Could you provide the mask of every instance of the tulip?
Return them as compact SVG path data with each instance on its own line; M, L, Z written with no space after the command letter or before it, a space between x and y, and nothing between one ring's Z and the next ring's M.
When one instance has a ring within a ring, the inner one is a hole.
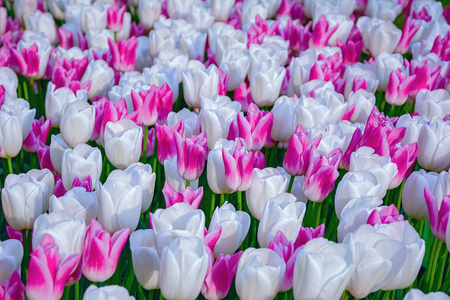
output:
M415 112L424 117L430 119L434 117L444 118L450 110L450 96L448 91L444 89L439 89L433 91L421 90L417 93L416 98Z
M5 299L11 299L24 300L25 298L25 287L21 280L20 275L18 271L14 271L14 272L9 279L4 282L4 284L0 284L0 298Z
M194 112L190 111L186 108L184 108L176 113L172 111L168 113L167 120L167 124L173 128L180 128L182 123L184 127L184 130L178 130L181 136L184 131L183 137L188 138L194 135L198 135L200 131L200 116ZM180 122L182 120L183 122Z
M425 242L407 221L392 222L388 225L384 225L378 226L377 231L388 235L391 239L399 241L403 243L407 250L405 262L397 275L385 286L381 289L385 290L404 289L411 285L415 280L421 267L425 251Z
M159 277L161 292L166 299L193 299L197 297L201 290L208 266L208 256L204 245L201 239L196 237L180 237L176 239L162 251L161 260L161 265Z
M61 118L60 129L62 137L70 147L74 148L78 144L87 142L91 136L94 128L95 112L94 107L83 101L79 100L72 103L67 103L63 106L61 114ZM74 130L75 127L78 130Z
M321 136L316 137L310 143L309 139L308 134L301 125L298 125L294 133L291 137L288 145L285 157L283 161L283 167L286 171L286 172L292 176L300 176L305 174L308 169L310 162L312 148L318 146L321 140Z
M257 66L253 71L250 76L250 82L251 94L254 101L259 107L272 106L275 102L275 101L279 96L283 79L284 79L286 72L285 68L279 65L276 59L272 60L264 61Z
M39 145L37 144L41 143L45 144L50 130L51 120L45 120L43 115L42 117L33 121L31 130L27 137L23 141L23 149L28 152L35 153L38 151Z
M108 231L104 230L98 221L92 220L86 231L86 234L82 258L83 265L82 267L83 275L88 279L95 282L103 282L110 278L114 273L116 269L120 254L128 238L130 228L124 228L114 233L112 238Z
M177 162L177 156L174 156L174 157L170 159L166 159L164 162L164 172L166 181L168 181L171 186L175 188L175 190L180 191L180 190L190 186L193 190L198 188L198 179L189 183L189 185L187 185L187 181L180 176L178 171Z
M107 6L101 3L94 3L93 5L85 6L83 7L79 17L80 19L81 27L84 33L87 33L89 29L93 30L98 29L105 29L107 24Z
M236 275L235 285L238 296L243 299L273 299L276 295L281 285L286 267L284 260L278 256L278 254L272 250L263 248L258 249L252 248L247 248L240 258Z
M188 55L189 59L195 59L199 58L203 59L205 50L205 46L207 37L208 34L193 30L192 32L187 32L181 35L180 40L180 48L184 53ZM190 13L192 17L192 15L193 11Z
M342 158L342 150L338 148L326 155L317 155L318 153L314 149L311 153L310 164L306 173L302 187L302 191L309 200L316 202L322 202L334 188L335 182L339 175L338 168Z
M136 37L132 37L127 40L122 40L115 43L112 39L108 38L108 44L113 57L113 66L115 70L121 72L134 71L134 65L136 57L137 41Z
M354 252L353 263L355 268L348 285L347 290L355 297L361 298L384 287L395 278L404 264L407 254L407 247L400 241L391 239L388 235L377 231L377 229L367 224L361 226L354 232L346 236L343 243L354 248ZM388 251L384 250L391 249Z
M391 22L378 19L376 18L362 17L357 20L356 25L361 32L363 37L364 45L364 49L368 52L370 52L373 57L376 57L384 51L388 53L393 53L397 45L400 40L402 32Z
M178 172L181 177L187 181L193 181L199 178L204 169L206 153L206 147L207 141L204 133L203 132L198 136L194 136L185 140L181 136L176 130L175 132L175 138L177 150L177 162Z
M28 174L22 174L18 175L14 174L10 174L6 178L2 192L2 206L6 220L10 226L17 230L28 229L33 228L33 224L38 217L48 209L49 188L47 186L47 193L44 193L46 186Z
M250 58L248 52L246 48L239 47L235 47L230 49L223 52L221 57L220 62L219 68L229 75L228 91L233 91L237 89L244 81L247 75L250 65Z
M448 137L450 134L450 122L437 119L432 121L431 121L429 125L425 125L421 128L418 141L419 150L418 159L420 166L426 169L439 172L450 168L449 152L443 149L447 149L450 141Z
M389 76L389 80L386 89L386 100L389 104L394 105L402 105L406 102L411 91L416 83L416 75L409 76L403 71L399 68L391 72Z
M117 168L124 169L138 161L141 155L142 147L142 128L137 126L133 121L127 119L123 119L116 122L110 122L106 124L104 137L105 149L105 153L109 161Z
M132 186L129 182L112 179L107 181L102 185L99 181L96 187L96 191L98 200L98 219L103 228L109 231L109 233L113 233L124 228L129 228L132 233L137 227L142 205L142 197L143 193L141 187L138 185Z
M139 15L140 24L147 30L148 30L152 29L154 24L159 18L162 12L162 3L156 0L139 0L138 9L138 17Z
M23 257L24 252L23 247L20 241L15 239L5 240L0 242L0 263L1 267L0 278L0 285L6 285L6 281L11 278L12 275L20 269ZM1 295L1 287L0 289L0 297Z
M85 188L79 187L73 187L70 191L66 192L63 196L57 197L54 195L51 196L49 202L49 213L61 211L64 211L71 214L76 218L84 220L87 225L91 222L92 219L96 219L98 214L98 203L96 194L93 192L88 192Z
M293 242L295 241L300 231L301 225L306 209L306 205L301 202L296 202L296 197L289 193L282 193L266 201L262 215L258 228L258 234L257 236L259 245L264 248L268 247L270 243L274 240L278 232L282 232L286 239Z
M261 150L266 144L270 143L272 139L271 136L273 121L273 114L270 112L263 113L255 104L251 103L248 108L246 119L241 112L237 115L237 119L232 122L230 126L230 130L228 134L228 139L234 140L238 137L243 138L246 142L248 149L255 151Z
M201 108L200 101L201 97L210 98L217 94L219 82L219 76L217 67L214 64L205 69L205 66L199 62L194 60L189 62L185 70L182 71L183 86L184 96L186 102L190 107L197 108Z
M317 238L323 237L325 232L325 226L326 225L322 224L315 228L306 228L304 227L300 228L300 231L294 245L295 248L298 248L304 245L311 240Z
M59 249L58 244L56 244L53 237L49 235L45 235L40 244L36 246L31 255L27 278L26 291L27 297L30 299L60 299L63 294L65 284L68 282L70 275L76 267L80 259L80 254L72 254L63 259L59 253Z
M94 148L85 144L79 144L73 148L75 149L68 149L64 151L61 171L63 184L66 190L70 190L72 184L76 177L82 180L89 176L92 178L92 185L95 186L100 177L102 166L101 152L98 148Z
M32 14L37 10L38 6L38 1L34 0L20 0L16 2L14 2L14 9L15 15L18 20L23 20L25 16L31 15Z
M150 230L137 230L130 235L130 248L132 253L133 269L136 275L137 280L142 287L148 290L151 290L159 287L160 258L156 249L154 238L153 230L149 229Z
M110 47L108 41L110 39L114 38L114 32L108 29L89 29L87 33L86 32L87 47L90 48L95 48L103 51L107 51ZM115 50L110 50L111 52Z
M43 13L39 10L30 15L29 15L24 18L25 24L25 29L38 33L43 33L48 39L51 44L55 44L57 36L56 28L54 19L50 13Z
M403 67L403 57L399 54L388 54L387 52L383 52L375 58L375 72L379 81L379 85L378 85L377 89L381 91L386 91L391 73L398 69Z
M325 15L321 15L319 19L314 27L312 37L310 41L310 46L314 48L321 48L329 44L329 41L332 35L334 35L340 26L340 24L339 23L332 27L330 26L328 21Z
M46 118L51 120L52 127L59 127L61 118L62 109L65 103L73 102L79 100L86 102L87 100L87 90L80 90L73 92L69 87L64 87L56 88L55 84L49 81L47 89L45 100L45 106Z
M202 288L202 292L203 296L207 299L222 299L226 297L230 288L235 274L238 266L238 263L243 252L242 251L230 256L221 254L214 263L210 262L206 275L205 281Z
M126 288L121 286L115 285L106 286L98 287L94 285L90 285L85 291L82 300L100 300L111 299L132 300L136 299L132 296L130 296Z
M176 203L187 203L193 207L193 208L197 209L203 196L203 186L194 191L193 189L189 187L185 189L183 189L178 192L166 181L164 187L162 191L166 204L166 208L170 207Z
M256 219L261 220L265 204L269 199L278 195L286 191L288 186L289 178L287 173L280 167L276 168L266 168L261 170L254 168L253 173L252 184L246 192L246 199L249 210Z
M178 99L179 89L179 78L181 82L181 79L178 75L177 69L168 66L164 64L155 64L149 69L144 69L143 73L146 83L151 84L149 85L163 86L164 83L167 83L173 93L173 103ZM155 31L151 30L150 34Z
M28 34L24 34L24 35L17 45L17 49L11 49L11 55L17 64L18 68L23 75L29 78L38 79L42 78L45 74L46 69L51 49L51 47L47 40L38 35L28 31Z
M156 133L156 137L158 142L157 147L157 156L160 163L164 163L166 159L174 157L177 153L176 143L175 138L175 131L177 131L182 137L184 132L184 122L179 122L172 126L155 124Z
M348 97L347 102L350 107L354 105L354 110L349 120L352 122L365 123L369 117L375 105L375 98L374 94L363 89L360 89L355 92L351 92Z
M211 98L202 98L200 102L201 104L201 111L200 115L201 121L201 129L206 132L208 142L208 146L211 150L215 143L221 138L227 138L229 135L230 126L237 116L241 109L241 105L226 96L215 96Z
M164 27L160 27L150 31L149 36L149 47L150 55L154 60L161 52L168 51L175 48L178 43L178 37L175 31L172 29Z
M445 300L443 299L448 299L448 295L443 292L433 292L426 294L420 290L418 289L412 289L405 295L404 300L424 299L440 299Z
M340 244L329 241L323 238L318 238L310 240L304 247L303 250L299 252L295 263L293 281L300 284L294 284L294 294L296 299L339 299L350 280L353 272L353 255L351 245Z
M11 114L18 117L20 121L21 125L22 133L22 138L25 139L28 135L30 133L35 114L36 114L36 109L30 109L29 101L19 98L13 101L12 103L9 99L5 99L5 101L1 107L1 111Z
M146 53L149 53L149 40L147 36L141 36L137 37L137 43L138 43L136 51L136 57L135 61L134 68L136 71L143 72L144 69L147 68L151 67L153 63L152 58Z
M250 225L250 216L245 211L236 211L233 205L227 202L215 209L209 226L209 232L211 232L215 229L221 227L221 234L215 245L213 253L214 253L214 257L218 258L220 254L231 255L237 250L244 240L247 235Z
M126 6L119 7L118 5L114 3L113 5L107 8L107 25L111 30L115 32L120 31L124 24L124 17L126 9Z
M447 223L448 223L450 211L450 196L448 195L445 196L440 203L437 200L433 194L429 189L425 187L424 191L424 195L428 210L430 222L430 226L433 234L440 240L445 242L446 240Z
M0 141L0 157L6 158L15 157L20 151L22 147L22 142L23 138L22 135L22 131L20 119L11 113L0 111L0 126L1 130Z
M110 89L114 82L114 70L108 66L106 62L100 59L95 61L90 62L83 76L80 81L82 84L88 82L86 81L91 81L91 87L89 90L87 95L88 99L92 99L96 96L101 96L105 94Z

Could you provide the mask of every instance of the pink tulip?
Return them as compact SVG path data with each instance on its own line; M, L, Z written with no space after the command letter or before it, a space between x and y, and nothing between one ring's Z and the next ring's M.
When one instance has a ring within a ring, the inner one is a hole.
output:
M427 187L424 190L424 195L426 202L429 214L430 225L432 233L440 240L446 242L446 235L447 225L449 220L450 208L450 195L445 195L440 205L431 191Z
M391 161L397 165L398 172L396 176L395 176L390 184L389 188L394 188L400 185L402 181L407 179L411 173L417 159L419 153L418 142L414 143L403 146L399 143L390 148L390 153Z
M115 2L113 5L107 8L107 24L108 28L112 30L114 32L120 31L122 29L124 20L124 16L127 6L125 5L119 8L119 7Z
M300 23L294 23L289 19L287 23L283 29L279 30L279 34L286 40L289 41L290 48L293 50L294 54L299 54L300 51L303 51L309 48L309 44L312 35L310 31L313 22L310 22L304 26Z
M55 90L61 87L67 87L75 93L77 90L82 89L89 90L91 86L91 81L88 81L82 84L80 82L86 70L89 63L89 60L85 57L78 59L70 58L72 59L61 59L57 56L56 56L51 78L51 82L55 85Z
M12 48L11 51L11 55L14 59L22 75L28 77L33 78L38 76L40 72L40 57L38 51L38 47L36 43L27 48L24 48L20 54L16 49Z
M111 53L113 57L113 68L117 71L121 72L134 71L134 65L136 57L136 50L138 45L136 37L133 36L127 40L121 40L116 43L111 39L108 39L108 43Z
M226 73L221 69L218 70L219 78L218 89L217 94L220 95L226 95L227 93L229 77L229 73Z
M421 23L410 18L406 18L403 27L402 35L398 44L396 47L396 52L401 53L403 54L407 52L410 46L411 42L412 39L417 32L420 28L422 24ZM417 12L413 11L413 16Z
M206 274L205 280L202 288L202 292L203 296L207 299L222 299L226 297L230 288L235 274L237 269L240 258L243 252L241 251L231 256L227 255L220 254L214 263L212 262L213 258L210 260Z
M20 276L17 270L16 269L9 279L5 281L3 285L1 283L0 286L0 299L9 300L20 300L25 299L25 287L21 280Z
M292 176L300 176L305 174L307 170L310 163L310 153L313 147L317 147L321 140L321 136L314 138L310 143L308 136L308 134L301 125L298 125L294 133L291 137L288 145L285 157L283 161L283 167L286 171L286 172Z
M107 230L104 230L99 222L93 219L87 229L84 245L82 260L83 265L82 267L83 275L91 281L100 282L106 281L108 279L113 275L116 269L120 254L128 238L130 229L128 227L115 232L112 237Z
M26 152L36 153L39 147L38 142L39 141L45 144L47 139L50 128L51 122L50 120L45 120L43 116L39 119L33 121L31 130L29 134L23 142L23 147Z
M277 14L277 17L286 16L292 17L290 18L294 20L296 19L300 20L300 23L304 23L306 21L306 17L304 13L304 9L302 5L294 0L282 0L281 3L280 7Z
M59 42L59 46L65 49L69 49L73 47L74 45L73 33L70 31L60 27L57 31L60 43Z
M159 162L163 164L165 160L171 158L177 154L177 148L175 138L175 131L183 137L184 131L184 123L181 119L173 128L167 125L162 125L156 124L155 127L156 131L157 147L157 155Z
M126 102L120 100L115 103L106 98L102 98L99 100L94 102L93 105L95 109L95 121L93 133L91 137L91 140L103 139L106 123L111 122L115 122L122 119L127 115Z
M449 61L450 59L450 50L449 52L450 44L450 33L448 32L443 36L438 35L434 41L431 51L432 52L437 54L442 61Z
M141 24L137 24L134 22L131 23L130 33L130 37L135 36L136 38L138 37L147 35L147 31L146 30Z
M220 226L216 226L218 227L214 227L209 233L205 227L204 234L204 243L206 247L210 250L208 254L212 257L213 257L213 253L216 245L220 237L222 232L222 227Z
M41 169L48 169L53 173L55 174L56 172L51 161L50 152L50 147L46 145L42 142L38 140L38 146L37 151L39 163Z
M254 102L253 101L251 95L249 82L245 81L234 91L234 101L238 101L241 105L241 109L243 112L247 112L249 105Z
M331 28L329 28L329 24L324 14L319 19L314 28L312 33L312 37L310 41L310 46L314 48L320 48L325 47L328 43L328 41L332 35L336 32L339 26L339 24L337 24Z
M338 178L339 174L337 170L340 164L342 157L342 151L338 148L332 151L327 155L318 155L317 149L313 148L311 152L310 164L306 173L302 187L302 190L305 196L310 200L316 202L322 202L334 188L336 179Z
M76 176L72 184L72 188L77 187L82 187L88 192L92 192L93 190L92 178L89 174L85 179L81 180L77 177Z
M234 140L239 137L244 139L249 150L255 150L253 151L261 150L267 143L271 141L271 134L273 122L273 116L272 112L262 112L256 104L252 103L248 106L247 117L244 117L243 113L239 113L236 119L230 125L228 136L228 140Z
M192 188L188 187L188 188L177 191L170 185L168 181L166 181L164 187L162 191L166 204L166 208L170 207L176 203L180 203L182 202L187 203L196 209L197 209L202 199L203 195L203 187L199 187L195 192Z
M450 24L450 6L448 6L444 9L443 14L443 15L448 24Z
M282 283L279 291L282 292L290 290L293 286L293 278L295 262L298 254L301 248L296 248L293 242L288 240L282 231L278 231L273 241L269 244L268 248L274 251L283 259L286 264L286 268Z
M26 292L28 299L42 299L55 300L60 299L63 293L65 285L68 281L70 274L74 271L80 260L80 254L73 254L69 256L62 262L57 244L56 245L54 239L51 235L46 234L41 241L40 245L35 248L31 254L27 277Z
M256 44L260 44L262 43L265 36L270 36L274 35L277 31L281 21L279 20L270 23L266 20L265 20L258 15L256 15L256 18L254 23L252 23L250 28L247 33L248 39L247 45L250 49L250 45L256 43Z
M346 64L353 64L359 61L363 48L363 39L359 30L356 26L354 26L348 38L346 43L338 39L336 45L341 49L343 62Z
M157 105L157 94L155 89L150 89L139 93L138 94L135 90L131 90L131 97L133 104L134 112L137 116L137 124L140 125L150 126L155 124L157 120L158 116Z
M204 131L197 136L193 136L185 140L183 140L182 136L175 130L175 138L177 150L177 164L178 172L181 177L187 181L192 181L196 180L200 176L204 169L206 156L207 140Z
M404 219L403 215L399 214L398 210L394 204L390 204L392 205L381 207L377 208L379 209L374 209L371 214L370 214L366 223L375 226L375 224L391 224L389 223L395 222L404 221Z
M224 147L222 150L222 154L224 166L225 174L225 178L226 184L229 189L233 191L246 191L250 186L252 182L252 174L254 166L254 153L247 151L241 139L236 139L236 148L232 154L228 152Z
M309 241L312 239L322 237L324 236L325 229L325 225L321 223L321 225L315 228L307 228L303 227L301 228L298 236L294 244L294 245L296 249L304 245Z
M415 81L416 76L407 76L405 72L401 71L401 69L398 69L390 74L385 96L387 102L393 105L403 105L406 101L414 85L416 80Z

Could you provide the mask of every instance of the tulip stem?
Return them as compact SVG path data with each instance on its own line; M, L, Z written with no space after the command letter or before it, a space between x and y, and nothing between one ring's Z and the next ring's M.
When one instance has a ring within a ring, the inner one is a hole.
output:
M80 299L80 287L79 280L75 282L74 289L74 299Z
M144 132L143 149L143 155L142 155L144 159L144 161L142 162L146 163L147 149L148 130L148 126L144 126Z
M449 252L445 250L443 255L442 257L439 261L437 272L436 275L437 273L438 282L437 280L436 287L432 289L436 291L439 290L441 288L443 281L444 272L444 268L447 264L446 265L448 254Z
M215 207L215 202L216 194L212 192L211 191L210 207L210 220L211 220L214 213Z
M432 248L433 254L433 258L431 268L429 273L429 285L428 283L429 293L430 291L431 293L434 282L435 276L435 268L436 270L438 260L440 255L440 251L443 244L443 242L436 237L435 236L435 241L437 241L437 246Z
M225 194L223 193L221 194L220 195L220 206L222 206L224 204L225 200Z
M406 180L404 180L401 185L400 188L398 197L397 202L397 208L398 212L400 212L402 199L402 194Z
M431 278L434 276L430 276L434 273L434 268L433 264L435 255L436 255L438 244L439 239L436 237L434 237L433 245L432 245L430 254L426 271L426 273L424 276L424 282L422 282L422 290L425 284L426 288L427 287L426 291L428 292L431 288L432 286L430 282Z
M291 175L287 191L287 193L291 193L291 192L295 178L295 176Z
M241 191L237 191L237 209L240 211L242 211L242 193Z
M188 189L186 188L190 187L190 181L186 180L185 188Z
M13 174L12 159L11 157L7 157L8 167L9 174Z
M22 272L22 279L25 284L26 284L27 277L27 273L29 262L29 252L30 248L28 234L27 235L28 230L27 229L23 229L22 232L23 252Z

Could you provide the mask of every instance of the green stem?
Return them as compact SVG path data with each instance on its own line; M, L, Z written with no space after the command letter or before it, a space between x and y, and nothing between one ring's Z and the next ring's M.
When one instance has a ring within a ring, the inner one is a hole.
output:
M397 208L398 212L400 212L402 200L402 194L406 180L404 180L401 185L400 188L400 189L397 201Z
M443 282L444 272L444 271L446 264L449 251L444 251L443 257L439 259L439 263L437 264L438 268L437 272L436 274L438 279L436 283L436 287L432 289L435 291L439 290L441 287Z
M433 266L434 256L436 255L436 251L435 251L438 244L439 239L438 239L435 237L432 245L427 267L425 276L424 277L424 282L421 283L421 289L426 291L430 291L428 290L431 289L430 278L433 274L434 273Z
M143 154L142 156L144 160L144 164L146 162L147 154L147 147L148 131L148 126L144 126L144 132L143 149Z
M13 174L12 159L11 157L7 157L8 166L8 170L9 174Z
M22 231L23 251L22 273L22 279L24 283L26 283L28 267L29 263L29 249L30 251L29 239L27 233L28 230L27 229L23 229Z
M252 225L251 223L252 229L252 236L251 247L252 247L256 248L257 240L257 232L258 224L256 219L254 218L252 218Z
M434 282L435 276L433 275L436 275L435 271L440 254L440 252L441 248L444 243L436 237L435 236L435 240L437 240L437 246L434 254L432 263L432 267L429 274L431 275L428 287L429 289L429 293L430 291L431 293Z
M185 188L188 189L186 188L190 187L190 181L188 181L186 180Z
M210 212L210 220L211 220L214 213L215 207L215 202L216 194L212 192L211 191Z
M287 193L291 193L291 192L295 178L296 177L291 175L287 191Z
M225 194L223 193L221 194L220 195L220 206L222 206L224 204L225 200Z
M80 299L80 287L79 280L75 282L74 287L74 295L75 299Z
M242 193L241 191L237 191L237 210L242 211Z

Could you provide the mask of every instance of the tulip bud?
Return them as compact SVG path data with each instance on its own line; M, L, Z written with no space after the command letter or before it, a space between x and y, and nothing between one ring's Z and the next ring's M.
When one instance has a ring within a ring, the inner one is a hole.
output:
M85 291L82 300L98 300L109 299L113 298L125 300L133 300L136 299L132 296L130 296L126 288L121 286L115 285L106 286L98 287L94 285L90 285Z
M72 103L67 103L63 106L61 114L61 121L60 126L61 136L70 147L74 148L78 144L82 143L86 143L90 138L92 134L94 128L95 114L95 108L84 101L79 100ZM78 130L74 130L75 127Z
M20 241L15 239L10 239L8 240L0 241L0 264L2 268L0 272L0 285L4 285L7 280L11 278L11 277L15 271L20 270L24 252L23 247Z
M150 230L137 230L130 235L130 247L132 254L133 268L137 279L144 289L150 290L159 288L160 257L159 256L155 246L153 230L149 229Z

